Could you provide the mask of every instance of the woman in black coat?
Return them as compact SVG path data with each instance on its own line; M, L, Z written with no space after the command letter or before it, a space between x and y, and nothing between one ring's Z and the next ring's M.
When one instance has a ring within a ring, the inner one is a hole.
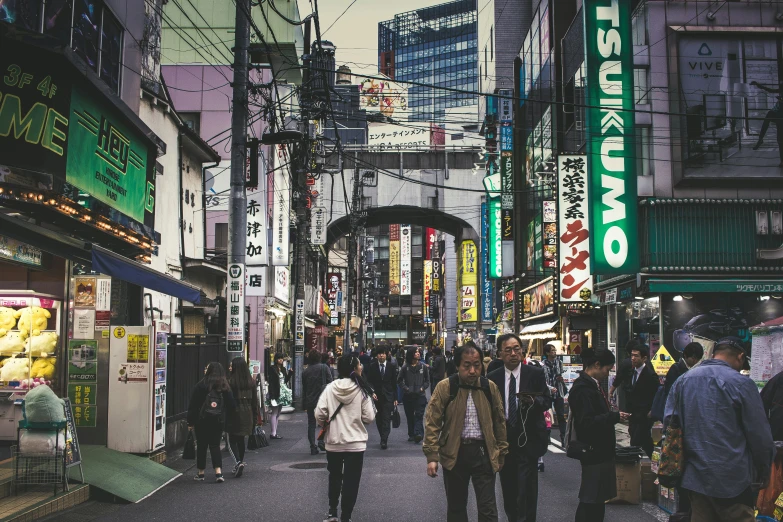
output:
M189 430L195 430L197 445L197 465L198 473L194 480L203 481L206 464L206 454L208 447L216 477L216 482L224 482L222 471L222 457L220 451L220 444L227 414L231 414L235 409L235 402L228 383L225 370L219 362L211 362L205 369L205 376L194 388L189 404L187 420Z
M615 362L615 356L607 350L584 349L581 354L584 369L571 388L568 398L570 410L573 416L572 435L589 449L581 460L582 476L579 498L580 502L575 517L576 522L603 522L605 513L605 501L616 497L615 448L616 444L615 425L623 418L627 418L628 414L611 411L607 397L599 383L602 379L606 379Z
M241 477L246 465L244 458L246 446L246 438L252 434L260 413L256 383L251 374L247 363L243 356L232 359L229 368L229 382L236 404L236 409L228 417L226 425L226 431L229 437L229 446L237 462L233 472L236 478Z

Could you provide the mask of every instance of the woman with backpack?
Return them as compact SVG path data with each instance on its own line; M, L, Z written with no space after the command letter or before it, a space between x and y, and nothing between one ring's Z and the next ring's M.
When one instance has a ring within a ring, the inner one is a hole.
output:
M281 353L275 354L275 365L270 369L268 383L267 406L270 412L271 439L283 439L277 432L278 422L282 407L290 405L292 401L292 394L286 383L288 379L288 372L284 365L285 356Z
M218 484L224 482L222 471L222 457L220 451L220 444L225 423L226 414L234 411L236 405L223 366L217 362L211 362L205 369L204 378L195 386L190 400L187 418L188 430L195 430L197 445L197 466L198 472L195 477L195 481L203 481L205 476L207 447L209 449L212 463Z
M328 493L329 509L326 522L349 522L357 499L368 435L365 425L371 423L375 418L375 411L372 399L373 391L362 378L362 365L356 355L346 354L338 360L338 379L329 384L320 395L315 411L316 420L324 427L329 477ZM337 509L342 495L342 516L338 520Z
M240 478L246 465L244 458L246 446L246 437L252 435L257 419L260 415L259 405L255 381L252 377L247 363L243 357L237 357L230 363L229 370L230 377L229 382L236 405L236 409L228 417L226 428L229 438L229 445L237 463L233 471L235 477Z

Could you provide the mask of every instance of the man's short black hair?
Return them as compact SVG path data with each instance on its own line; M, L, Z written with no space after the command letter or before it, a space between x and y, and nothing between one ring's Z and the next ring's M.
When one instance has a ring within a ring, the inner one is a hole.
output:
M377 355L382 354L388 354L388 349L384 346L379 346L373 349L373 354L377 356Z
M321 353L314 349L312 349L308 354L307 360L309 365L315 365L320 363L322 358L321 357Z
M639 343L638 343L629 351L629 355L632 351L638 351L642 357L650 358L649 357L650 353L649 349L646 345Z
M496 340L496 344L497 352L500 353L504 344L509 340L514 339L518 342L521 349L526 352L525 347L520 337L514 333L506 333L498 336Z
M465 354L474 352L478 354L481 359L481 352L473 341L466 341L461 347L457 347L454 353L454 362L457 367L459 367L461 363L462 356Z
M626 352L629 356L630 355L632 351L638 347L640 343L637 339L632 339L627 342L627 343L625 347Z
M704 351L703 346L699 343L694 341L690 343L684 348L683 353L683 357L688 358L694 358L699 360L703 357Z

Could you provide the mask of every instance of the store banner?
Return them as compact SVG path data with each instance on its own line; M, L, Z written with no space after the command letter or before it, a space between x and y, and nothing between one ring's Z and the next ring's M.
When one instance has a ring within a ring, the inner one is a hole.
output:
M289 235L290 219L290 202L291 192L289 182L290 171L287 165L281 162L286 161L287 155L284 148L279 148L276 167L273 174L274 187L273 204L273 226L272 249L272 266L287 266L291 263L289 259L290 239Z
M228 278L227 327L226 331L227 349L230 352L242 352L244 349L245 303L245 268L243 264L233 264L228 267Z
M423 260L423 292L424 314L425 318L429 317L429 298L432 285L432 266L433 262L430 260Z
M411 295L411 260L412 238L412 230L411 225L400 225L400 295Z
M329 309L329 326L339 326L338 294L341 292L342 284L342 274L337 272L327 273L326 298Z
M590 237L590 210L588 199L587 159L585 155L559 155L558 160L558 220L559 228L558 249L560 258L559 263L559 303L575 302L590 302L593 291L593 278L591 274Z
M400 273L400 224L394 224L389 226L390 230L389 261L389 295L400 295L400 284L401 280Z
M478 307L477 282L478 276L478 252L474 240L466 240L461 242L460 253L460 268L458 280L459 284L458 292L459 302L459 322L463 323L476 322L478 318Z
M268 255L267 212L266 185L262 183L260 187L247 195L247 205L246 209L247 217L246 262L246 266L264 266L268 265Z
M502 215L501 202L500 198L489 198L488 210L489 230L489 243L488 247L489 257L489 277L495 279L503 277L502 240Z
M557 268L557 244L558 240L557 235L557 202L553 200L546 200L542 202L543 204L543 216L542 220L543 224L543 268Z
M587 139L590 217L590 253L593 274L632 274L638 272L639 264L637 237L637 200L633 63L633 42L631 36L631 2L612 0L596 0L584 4L587 80L587 128L591 130Z
M493 286L489 276L489 252L488 247L489 225L487 213L487 203L482 201L481 206L482 217L481 218L481 314L481 320L485 323L493 323L492 313L493 311L492 300L492 290Z

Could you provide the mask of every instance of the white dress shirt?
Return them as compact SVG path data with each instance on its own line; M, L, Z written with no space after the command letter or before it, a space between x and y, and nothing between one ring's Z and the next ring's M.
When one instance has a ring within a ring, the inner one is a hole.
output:
M638 380L641 376L641 374L644 369L646 365L646 363L644 363L641 367L634 369L634 371L636 375L636 380L638 383Z
M509 396L508 392L509 388L511 375L513 374L516 380L516 393L519 393L520 381L520 373L521 363L512 371L504 366L505 372L504 386L504 390L503 394L505 398L505 403L504 408L506 419L508 419L508 404ZM519 400L517 403L519 404Z

